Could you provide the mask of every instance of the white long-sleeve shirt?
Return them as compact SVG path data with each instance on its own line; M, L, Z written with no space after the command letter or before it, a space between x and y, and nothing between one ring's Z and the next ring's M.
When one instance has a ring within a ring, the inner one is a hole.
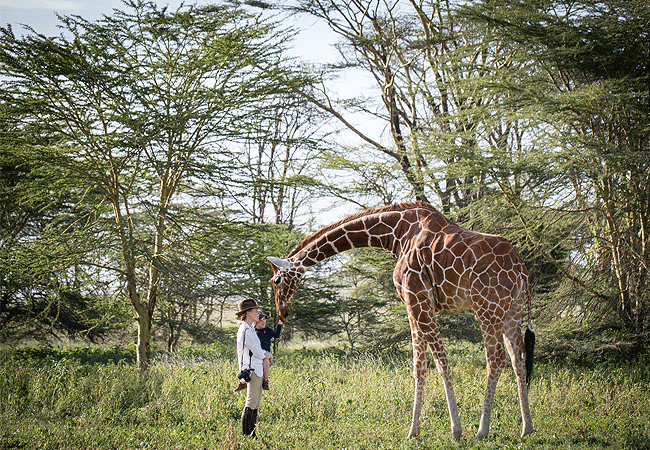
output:
M237 344L238 362L240 370L249 368L253 369L257 376L262 377L263 375L263 359L268 355L261 347L260 341L254 328L244 321L240 326L237 335ZM252 351L252 357L250 354Z

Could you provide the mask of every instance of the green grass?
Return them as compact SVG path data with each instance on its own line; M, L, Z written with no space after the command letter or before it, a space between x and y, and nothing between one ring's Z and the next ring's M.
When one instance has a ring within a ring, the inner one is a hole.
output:
M157 355L148 377L139 376L127 348L1 350L0 356L0 449L214 449L443 449L447 448L516 449L589 449L650 448L650 373L647 360L613 367L579 368L538 364L531 387L530 401L536 433L521 440L519 436L521 426L513 371L507 368L497 390L489 438L479 443L473 441L479 419L484 390L485 373L481 345L464 344L451 347L450 354L464 435L459 443L452 439L442 383L432 364L425 394L422 437L415 439L405 439L409 428L413 389L409 357L379 358L369 356L347 357L336 351L280 350L272 370L271 389L265 396L258 421L259 439L254 440L240 436L239 419L245 396L232 393L236 371L233 350L221 348L188 349L173 357Z

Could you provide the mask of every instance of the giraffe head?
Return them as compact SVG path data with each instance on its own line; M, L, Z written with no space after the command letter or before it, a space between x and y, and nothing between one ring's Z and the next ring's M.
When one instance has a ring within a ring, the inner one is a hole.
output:
M271 280L273 288L277 313L280 320L284 321L288 313L289 306L296 292L304 274L304 269L299 266L294 266L290 261L272 257L268 257L272 267L274 274Z

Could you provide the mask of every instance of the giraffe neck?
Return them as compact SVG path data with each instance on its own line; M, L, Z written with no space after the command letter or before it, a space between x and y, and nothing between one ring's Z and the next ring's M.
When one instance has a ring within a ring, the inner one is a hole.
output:
M304 240L287 258L299 263L304 267L308 268L334 255L354 248L375 247L387 250L396 258L404 251L413 237L419 234L426 220L428 231L436 232L451 223L434 208L427 204L416 203L392 207L384 208L349 217L338 223L322 230Z

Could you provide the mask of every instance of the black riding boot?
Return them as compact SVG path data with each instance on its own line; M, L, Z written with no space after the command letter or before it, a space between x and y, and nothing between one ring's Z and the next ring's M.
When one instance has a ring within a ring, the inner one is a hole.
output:
M245 407L242 414L241 418L242 432L243 435L247 435L255 437L255 426L257 418L257 410L254 410L248 407Z
M252 410L252 414L251 425L252 431L251 435L252 437L256 437L256 424L258 415L258 411L259 410L256 409Z

